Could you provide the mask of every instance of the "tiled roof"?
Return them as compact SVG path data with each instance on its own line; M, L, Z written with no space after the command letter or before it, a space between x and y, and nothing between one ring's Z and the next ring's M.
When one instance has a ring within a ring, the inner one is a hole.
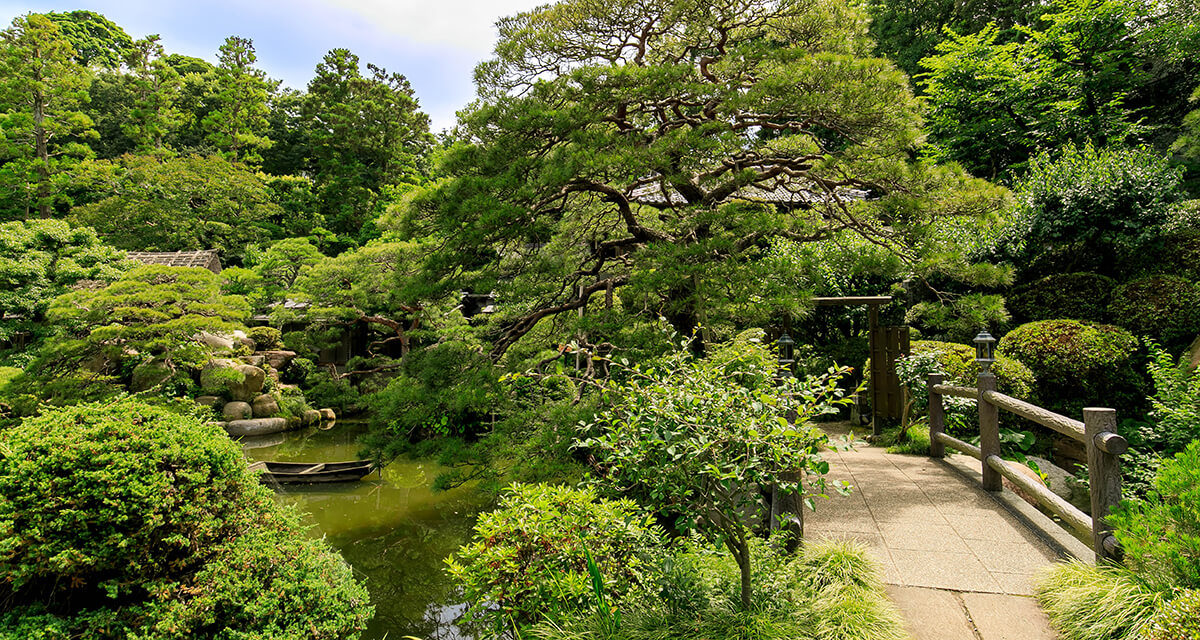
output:
M127 258L147 264L182 267L197 267L209 269L216 273L220 273L221 267L218 253L214 250L203 250L199 251L153 252L127 252Z
M754 186L747 186L729 198L735 200L799 206L809 206L815 203L830 201L830 196L822 191L815 191L799 185L783 185L770 190ZM650 184L635 189L629 194L630 201L639 204L662 207L668 204L663 188L656 184ZM869 194L865 191L856 189L839 189L837 193L838 197L845 200L865 200ZM675 190L669 189L670 206L682 206L687 204L685 198Z

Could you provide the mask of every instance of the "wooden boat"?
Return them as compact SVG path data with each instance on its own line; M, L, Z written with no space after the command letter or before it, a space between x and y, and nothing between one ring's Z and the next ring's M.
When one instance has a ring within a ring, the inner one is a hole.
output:
M252 471L262 472L261 481L268 483L273 482L283 484L346 482L359 480L377 468L370 460L322 463L261 461L250 464L248 468Z

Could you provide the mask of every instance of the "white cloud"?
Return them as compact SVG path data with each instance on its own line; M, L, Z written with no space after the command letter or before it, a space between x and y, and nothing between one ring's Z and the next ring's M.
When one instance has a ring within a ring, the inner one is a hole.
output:
M546 0L323 0L328 4L356 14L384 32L418 43L445 46L466 51L481 59L490 55L498 35L494 25L499 18L546 4Z

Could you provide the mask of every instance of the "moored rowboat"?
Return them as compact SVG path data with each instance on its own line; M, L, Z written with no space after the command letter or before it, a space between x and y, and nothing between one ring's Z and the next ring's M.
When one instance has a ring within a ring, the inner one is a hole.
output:
M342 482L357 481L376 469L373 463L368 460L324 463L259 461L249 465L248 470L262 472L261 481L270 482L285 484Z

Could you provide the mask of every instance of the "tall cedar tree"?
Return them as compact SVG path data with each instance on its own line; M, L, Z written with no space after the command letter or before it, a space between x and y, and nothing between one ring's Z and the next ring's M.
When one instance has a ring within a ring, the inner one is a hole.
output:
M180 125L181 115L174 104L181 86L180 75L165 61L163 48L159 43L159 36L153 35L134 43L126 61L134 92L134 103L129 115L129 121L121 128L136 144L136 152L161 156L172 155L172 151L164 145L164 137Z
M867 57L866 14L844 2L799 0L569 0L501 20L496 57L476 68L479 100L461 114L460 139L447 153L444 181L414 198L409 220L443 243L426 263L429 290L496 290L506 302L490 354L496 359L544 318L586 307L593 294L629 286L644 294L646 312L664 315L685 333L695 328L719 301L763 296L760 283L737 266L754 262L776 237L808 242L852 232L901 256L914 269L929 268L933 225L948 219L967 219L994 210L996 194L956 171L910 160L920 142L920 109L903 74L887 61Z
M261 162L260 150L271 146L271 140L264 135L269 125L267 101L274 85L262 70L255 68L256 54L251 40L230 35L220 49L219 63L215 70L214 84L216 92L208 98L213 108L202 120L207 140L214 145L227 160L256 164Z
M389 188L406 183L413 184L420 180L419 164L429 145L428 116L422 113L410 85L405 77L368 63L365 77L360 70L358 57L345 49L330 50L318 65L303 106L310 133L315 178L328 228L340 235L358 236L363 226L378 214L378 204Z
M51 218L55 203L66 201L63 180L79 158L90 155L90 149L78 140L95 137L91 119L77 109L87 101L91 77L88 70L73 60L74 51L55 24L44 15L31 14L17 17L10 28L0 34L0 163L0 185L8 204L4 217L27 217L34 208L42 218Z

